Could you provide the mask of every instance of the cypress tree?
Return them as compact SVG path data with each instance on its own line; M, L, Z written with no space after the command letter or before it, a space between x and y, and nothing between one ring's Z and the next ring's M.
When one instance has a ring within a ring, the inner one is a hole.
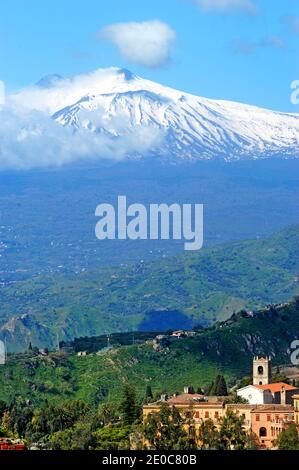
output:
M124 424L129 425L133 424L136 418L137 412L136 398L134 389L128 385L126 385L123 390L123 397L120 406L120 411L122 415L122 419Z
M214 393L218 396L226 396L228 395L227 386L226 382L223 376L221 375L219 378L216 389L216 393Z
M150 385L149 384L146 386L146 390L145 395L146 399L153 399L153 395L152 390Z

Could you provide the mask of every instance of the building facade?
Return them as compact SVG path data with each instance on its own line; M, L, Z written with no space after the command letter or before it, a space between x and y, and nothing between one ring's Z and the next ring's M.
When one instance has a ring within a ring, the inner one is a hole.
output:
M299 394L297 394L293 396L294 404L294 419L295 423L299 426Z
M258 404L270 404L293 405L293 395L299 393L299 389L283 382L270 384L260 385L249 385L237 390L237 395L247 400L251 405Z
M204 402L202 395L182 393L184 394L173 396L168 399L163 395L163 399L151 404L144 405L143 410L143 418L145 423L150 414L159 412L163 403L167 403L169 406L178 408L182 416L192 413L193 425L197 433L202 423L208 420L212 420L215 424L216 428L220 426L220 420L228 411L232 411L239 416L242 416L244 420L244 431L253 433L258 447L268 449L275 447L275 442L281 432L288 424L294 420L294 411L292 406L288 405L258 404L254 405L248 404L224 404L223 401L207 401L211 397L206 397ZM214 396L211 400L215 400Z

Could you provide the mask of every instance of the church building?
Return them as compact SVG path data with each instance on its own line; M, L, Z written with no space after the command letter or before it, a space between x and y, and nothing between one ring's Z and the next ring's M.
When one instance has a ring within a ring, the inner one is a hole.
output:
M253 362L253 384L237 390L237 395L249 401L249 404L270 404L293 405L293 396L299 393L299 389L283 382L272 383L272 376L271 357L261 357L255 356Z

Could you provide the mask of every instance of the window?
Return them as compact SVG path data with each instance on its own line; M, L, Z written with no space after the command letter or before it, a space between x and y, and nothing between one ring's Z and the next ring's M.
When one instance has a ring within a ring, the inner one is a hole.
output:
M217 411L215 411L215 418L218 418L219 416L219 412Z
M263 375L264 373L264 368L262 366L258 366L258 373L259 375Z
M267 415L267 421L270 422L271 420L271 415Z
M195 419L199 419L200 418L200 414L199 411L196 411L195 414Z
M259 436L262 437L266 437L267 435L267 431L265 427L261 427L259 431Z
M209 413L207 410L205 413L205 418L209 418Z
M256 415L256 421L260 421L260 415Z

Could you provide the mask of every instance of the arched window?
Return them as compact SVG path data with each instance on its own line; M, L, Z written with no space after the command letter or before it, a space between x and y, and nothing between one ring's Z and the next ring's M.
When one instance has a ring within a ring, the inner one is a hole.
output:
M262 366L258 366L258 373L259 375L263 375L264 373L264 368Z
M261 427L259 431L259 436L262 437L266 437L267 435L267 431L265 427Z
M261 382L260 380L259 385L263 385L262 380Z

